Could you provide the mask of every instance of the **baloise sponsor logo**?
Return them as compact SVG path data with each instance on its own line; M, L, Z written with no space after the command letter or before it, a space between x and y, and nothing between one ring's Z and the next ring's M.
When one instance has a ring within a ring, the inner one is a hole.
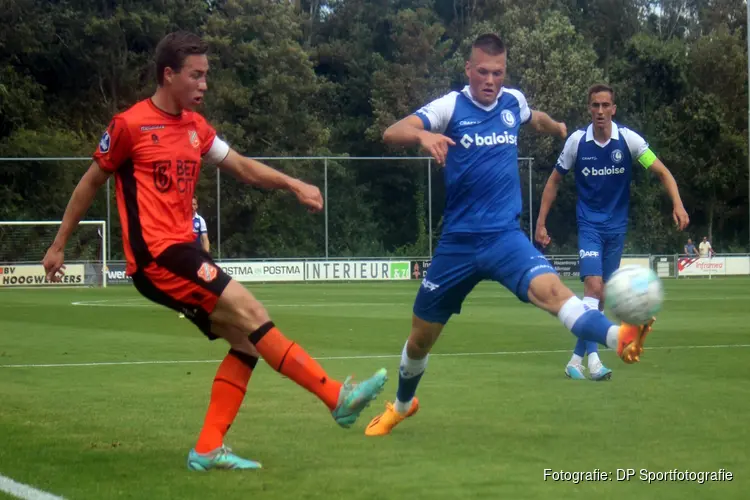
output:
M580 171L583 175L588 177L589 175L594 176L598 176L619 175L625 173L625 167L606 167L602 169L585 167Z
M507 131L501 134L495 133L483 136L475 133L473 137L465 133L460 142L467 149L473 145L479 147L500 145L509 144L513 145L517 144L517 135L509 134Z

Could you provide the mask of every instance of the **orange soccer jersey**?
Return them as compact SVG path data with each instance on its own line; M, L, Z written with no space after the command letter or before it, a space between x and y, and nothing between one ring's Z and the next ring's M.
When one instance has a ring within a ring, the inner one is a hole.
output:
M194 241L192 226L192 199L201 167L201 158L210 150L217 133L200 114L184 109L180 115L172 115L157 108L150 99L145 99L113 118L94 155L94 159L102 169L116 174L116 194L122 229L123 245L127 263L127 274L131 275L139 268L144 268L172 244Z

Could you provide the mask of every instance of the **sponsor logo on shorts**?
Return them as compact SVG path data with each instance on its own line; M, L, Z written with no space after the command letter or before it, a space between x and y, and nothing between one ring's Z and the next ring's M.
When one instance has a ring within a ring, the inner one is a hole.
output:
M599 252L597 251L588 251L581 249L579 252L579 256L581 259L589 257L599 257Z
M218 273L217 268L213 265L207 262L204 262L199 269L197 273L199 278L206 282L211 282L217 277Z
M439 287L439 285L427 280L428 279L423 279L422 283L422 287L431 292L437 290Z

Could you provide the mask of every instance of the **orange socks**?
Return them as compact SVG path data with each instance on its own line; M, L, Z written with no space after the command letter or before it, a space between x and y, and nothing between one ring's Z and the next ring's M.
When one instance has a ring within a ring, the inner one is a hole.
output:
M275 326L273 322L268 322L250 335L250 340L267 363L274 369L314 394L326 404L330 410L334 409L338 402L338 397L342 384L336 380L330 379L321 366L307 354L303 348L286 338Z
M205 418L204 425L195 448L197 453L206 453L222 446L224 437L232 424L238 412L244 397L251 374L259 358L231 349L219 367L213 383L209 407Z

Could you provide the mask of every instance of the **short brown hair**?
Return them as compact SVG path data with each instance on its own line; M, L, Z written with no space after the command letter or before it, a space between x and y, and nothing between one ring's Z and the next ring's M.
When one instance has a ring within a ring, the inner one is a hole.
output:
M505 45L500 37L493 33L479 35L472 44L472 49L477 49L481 50L487 54L494 56L504 53L506 50Z
M155 57L158 84L163 86L164 75L164 71L167 67L171 68L176 72L181 71L186 58L191 55L205 55L208 51L208 44L201 39L198 35L185 31L178 31L166 35L159 43L156 48Z
M610 86L602 83L598 83L591 86L588 90L588 102L590 102L593 94L601 92L609 92L611 96L613 103L615 99L615 94L614 89Z

